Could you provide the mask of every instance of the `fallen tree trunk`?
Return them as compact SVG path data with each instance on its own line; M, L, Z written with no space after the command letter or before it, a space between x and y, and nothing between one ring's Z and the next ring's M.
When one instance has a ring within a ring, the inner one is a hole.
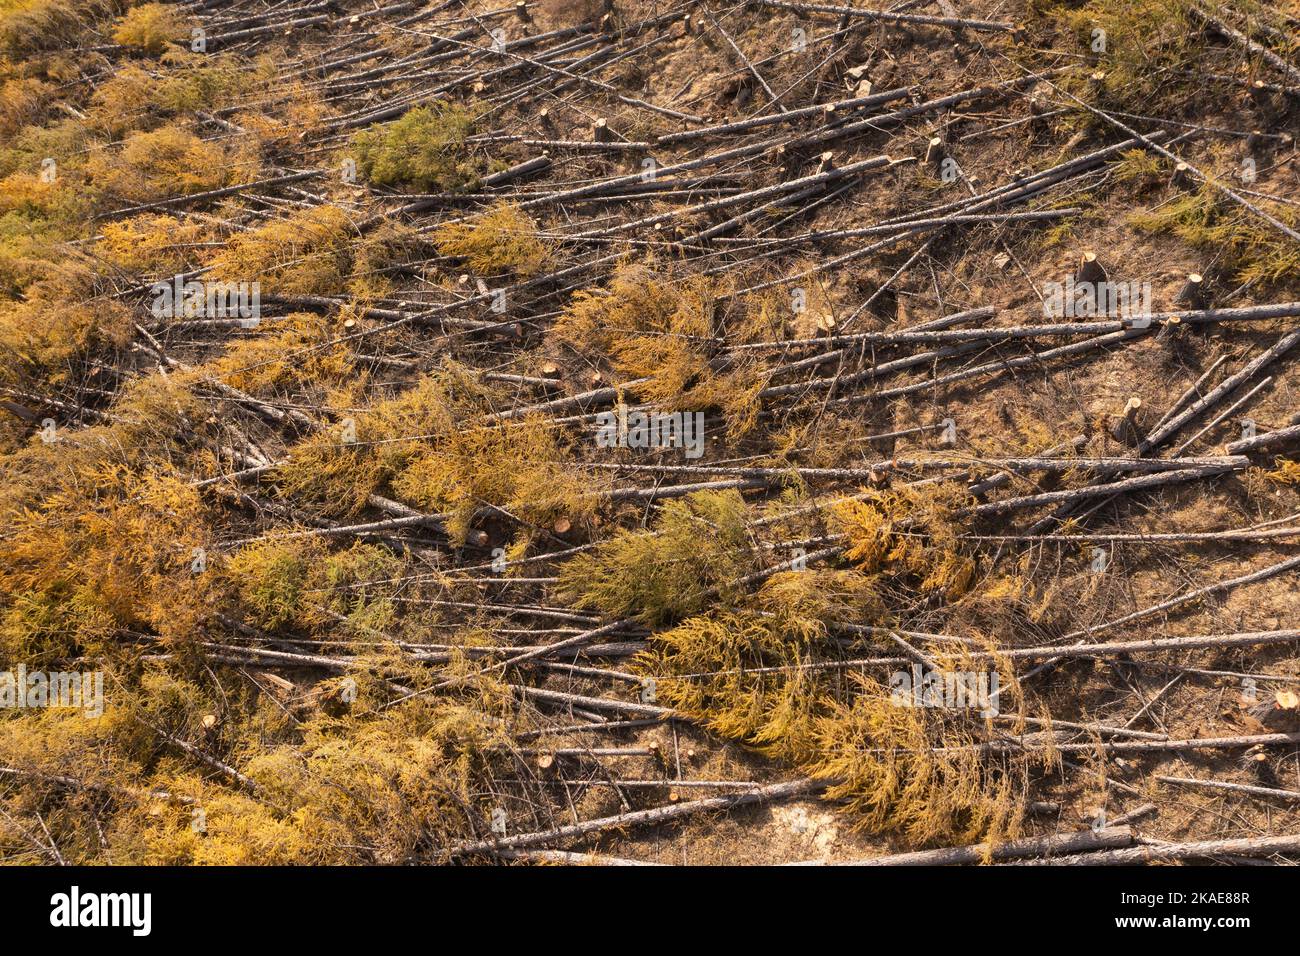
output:
M1130 846L1134 838L1131 828L1123 826L1096 830L1085 830L1072 833L1022 839L996 844L985 843L967 846L919 851L886 856L823 864L819 860L787 864L799 866L820 865L847 866L915 866L976 864L997 860L1008 860L1029 857L1047 857L1046 862L1062 854Z
M1240 857L1262 857L1276 854L1300 852L1300 835L1286 835L1274 837L1246 838L1176 844L1172 843L1113 849L1042 861L1024 861L1014 865L1060 865L1083 866L1110 865L1134 865L1230 855Z
M813 794L825 788L829 782L805 778L799 780L771 785L756 790L675 804L586 821L550 830L502 837L494 840L461 843L446 849L446 856L451 859L481 854L532 847L615 829L657 825L712 810L724 810L764 802L771 802Z
M1156 472L1108 484L1049 492L986 503L965 510L960 513L979 517L999 514L1027 507L1081 500L1085 498L1103 496L1134 491L1215 476L1247 467L1250 462L1244 458L1234 460L1224 459L1224 463L1162 472Z
M1285 354L1300 342L1300 330L1294 330L1284 335L1271 347L1259 355L1235 374L1230 376L1203 397L1150 433L1138 446L1138 454L1144 454L1159 446L1191 420L1223 399L1240 385L1247 381L1265 367Z
M1295 425L1260 434L1252 438L1239 440L1228 444L1225 449L1234 454L1243 454L1269 448L1300 442L1300 425Z
M579 865L610 866L663 866L667 864L600 855L566 851L544 850L500 850L495 853L502 858L527 862Z
M763 6L805 13L818 13L835 14L845 17L860 17L883 22L940 26L959 29L969 29L981 32L999 32L1014 33L1019 28L1013 23L950 17L939 17L864 9L853 7L785 2L785 0L758 0Z

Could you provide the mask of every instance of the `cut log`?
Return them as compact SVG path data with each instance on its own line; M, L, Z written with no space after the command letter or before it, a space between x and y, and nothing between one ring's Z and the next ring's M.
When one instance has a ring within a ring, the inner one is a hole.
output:
M1133 843L1133 832L1128 826L1122 826L1096 830L1086 830L1070 833L1008 841L1003 843L937 849L831 863L836 866L921 866L977 864L992 860L1009 860L1028 857L1045 857L1044 863L1061 855L1110 848L1127 847ZM819 860L786 865L823 865Z
M1291 444L1300 443L1300 424L1256 435L1255 437L1232 442L1225 446L1232 454L1245 454L1266 449L1272 449Z
M814 794L827 786L829 782L810 779L804 779L768 786L742 793L719 796L600 818L543 831L504 837L494 840L460 843L447 849L446 854L449 859L484 854L494 854L500 851L542 846L546 844L610 830L657 825L711 810L724 810L757 803L777 801Z
M1283 836L1232 839L1186 843L1167 843L1106 850L1042 861L1027 861L1019 865L1068 865L1087 866L1110 865L1135 865L1227 856L1256 858L1284 854L1300 854L1300 834Z

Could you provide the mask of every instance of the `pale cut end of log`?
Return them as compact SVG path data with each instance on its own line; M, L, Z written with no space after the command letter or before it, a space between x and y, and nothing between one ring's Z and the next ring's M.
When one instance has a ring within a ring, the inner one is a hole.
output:
M526 0L518 0L514 7L514 11L518 19L523 23L527 25L532 23L532 17L528 10L528 6Z
M1139 418L1143 403L1140 397L1134 396L1129 398L1122 412L1112 422L1109 430L1112 438L1119 442L1134 444L1140 439L1139 431L1141 431Z
M472 544L479 547L486 547L490 541L490 537L487 532L480 530L476 530L470 532L466 539Z
M817 169L817 174L824 174L834 169L834 155L833 151L825 151L820 154Z
M593 142L600 143L607 143L612 141L613 137L608 125L608 121L604 118L598 118L593 125L592 136Z
M945 155L943 141L940 136L932 136L928 141L924 158L925 165L937 170L942 165Z
M1253 130L1248 136L1246 140L1246 148L1249 153L1254 154L1259 152L1268 145L1268 138L1261 130Z
M1290 690L1282 690L1276 692L1269 698L1261 702L1251 710L1251 715L1271 730L1280 731L1290 731L1300 724L1300 695Z
M688 14L682 18L683 28L683 32L687 35L696 35L699 31L699 24Z
M572 523L570 519L566 518L559 518L553 524L552 529L555 534L560 535L567 534L572 528Z
M202 726L205 731L210 731L216 726L218 718L212 714L205 714L202 719Z
M603 383L603 375L598 370L589 376L589 382L593 388L600 387Z
M539 753L536 758L536 764L539 770L545 771L550 769L555 764L555 756L551 753Z
M1099 70L1093 72L1089 78L1089 87L1094 96L1101 96L1105 91L1105 83L1107 75L1105 71Z
M791 158L789 149L784 145L777 145L768 151L768 155L771 161L784 171L788 170Z
M550 128L553 124L553 115L549 108L543 108L537 112L538 121L544 128Z
M1266 117L1271 118L1278 110L1278 102L1274 92L1267 83L1261 80L1254 80L1250 87L1250 95L1256 106Z
M1175 187L1179 189L1191 189L1194 185L1194 179L1192 175L1190 166L1185 162L1180 161L1175 165L1172 178L1172 182Z
M1267 749L1260 745L1256 745L1248 750L1240 759L1241 766L1248 771L1262 784L1268 786L1277 786L1277 782Z
M344 330L349 331L355 329L357 324L355 318L348 318L343 322L343 326Z
M561 370L555 363L547 362L541 367L540 372L542 377L550 379L558 379L561 375Z
M1096 253L1092 251L1085 251L1082 255L1076 271L1075 279L1076 283L1085 283L1098 284L1107 281L1107 272L1099 261Z
M1203 276L1199 273L1188 273L1185 282L1177 296L1177 303L1190 309L1203 309L1207 307L1207 298L1206 287Z

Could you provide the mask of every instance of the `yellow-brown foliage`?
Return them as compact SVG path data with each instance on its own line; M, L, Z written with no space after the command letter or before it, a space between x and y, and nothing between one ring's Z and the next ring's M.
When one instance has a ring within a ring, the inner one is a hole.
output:
M204 222L160 214L144 214L137 216L104 223L96 252L112 265L127 272L150 278L173 276L193 268L199 259L203 243L211 240L213 230Z
M1023 757L988 755L979 749L976 736L955 716L940 708L902 706L893 699L890 688L865 675L853 675L856 691L849 702L832 702L828 712L815 723L814 738L819 757L807 765L808 772L832 782L826 793L827 799L842 800L860 828L879 832L899 832L913 845L942 840L963 843L1016 836L1022 818L1026 763Z
M321 206L295 213L233 237L211 263L213 277L227 281L261 281L264 292L272 291L286 295L326 295L341 292L351 268L350 243L356 235L346 213L337 206Z
M491 805L482 795L482 781L494 760L493 751L508 741L491 717L510 713L509 695L497 690L471 703L415 701L379 714L360 714L337 719L319 716L302 727L302 745L277 747L248 761L248 774L262 787L262 800L226 794L216 801L205 796L206 834L195 835L187 813L175 813L151 826L149 862L181 864L353 863L400 864L415 862L442 847L473 836L477 823L488 818ZM508 760L507 751L499 748L497 760Z
M232 120L265 149L284 147L300 142L303 138L317 129L330 112L328 105L319 91L303 84L278 81L267 84L268 89L273 90L281 101L269 109L238 112Z
M412 388L395 397L376 403L364 412L354 415L357 443L343 444L340 430L315 435L291 447L289 459L279 468L277 476L282 493L313 504L332 514L353 514L365 507L368 496L382 488L425 449L424 440L449 435L459 423L487 409L489 393L464 370L450 364L444 370L425 377Z
M655 679L657 695L666 704L701 721L724 736L746 742L770 756L798 764L815 756L812 732L816 716L825 709L826 683L818 672L802 668L815 658L814 642L797 631L785 632L776 621L749 612L690 618L675 628L655 634L654 649L639 661L642 671ZM776 668L775 672L761 672L762 668Z
M721 407L736 437L755 424L759 407L757 394L763 383L742 368L723 374L712 369L709 359L717 344L714 325L715 291L709 280L687 276L660 276L644 265L623 267L616 272L607 289L580 291L553 326L552 336L558 342L588 355L593 349L606 356L615 371L627 379L649 379L636 386L637 395L667 411L687 411Z
M1274 469L1266 473L1264 477L1278 484L1285 485L1300 485L1300 462L1293 460L1279 457L1274 460Z
M0 214L18 213L33 218L48 218L60 216L67 206L70 195L63 183L42 179L39 175L25 172L16 172L0 180Z
M47 467L53 467L60 484L29 505L8 510L6 525L12 530L0 549L0 587L9 597L3 629L7 652L19 659L37 659L55 649L64 655L72 644L103 639L106 627L143 628L167 636L190 640L197 622L207 614L205 597L210 579L190 571L196 550L211 547L205 536L205 511L197 492L186 483L162 474L138 475L109 460L84 473L78 460L58 461L58 444L32 450ZM78 433L61 441L86 441L96 437Z
M36 380L59 382L74 374L82 361L98 350L123 346L133 334L131 311L123 303L96 294L94 278L84 265L71 261L47 272L46 277L28 288L25 301L0 300L0 347L9 358L0 368L0 380L11 384Z
M557 429L542 420L530 420L493 427L468 427L453 431L414 459L392 484L401 499L449 515L446 526L454 544L464 543L476 512L487 506L495 506L531 525L548 525L560 518L579 519L592 515L599 501L593 480L568 460Z
M82 25L88 20L115 15L128 6L124 0L17 0L4 0L0 5L0 51L11 56L19 56L65 44L75 39Z
M286 626L307 630L338 624L333 614L352 615L369 627L378 627L391 613L391 606L385 601L385 590L366 587L364 582L383 580L397 575L402 564L393 554L378 547L359 543L333 553L320 537L289 532L284 538L273 534L262 541L248 545L230 557L221 571L231 593L237 596L239 617L270 631Z
M91 180L116 200L145 203L171 197L207 191L255 179L259 161L242 146L205 141L182 129L168 126L152 131L134 133L127 138L119 151L104 151L92 157L86 167Z
M146 3L129 10L115 25L112 34L114 42L131 49L139 50L151 56L158 56L171 44L179 41L185 37L185 20L174 6L157 3Z
M124 64L96 87L90 98L87 110L87 125L95 131L119 138L134 130L153 129L170 118L202 109L215 109L232 104L242 95L248 95L256 91L246 71L219 55L195 55L181 54L178 61L162 70L150 70L135 64Z
M412 268L427 256L428 241L413 227L397 222L387 222L352 243L353 261L348 291L356 300L365 300L390 294L393 286L392 275L399 270Z
M885 609L870 577L851 571L809 570L776 575L755 596L754 609L695 617L653 636L650 649L638 659L638 670L655 680L659 699L723 735L743 742L808 774L832 781L828 796L845 801L857 827L875 832L897 833L913 844L939 840L970 841L1014 835L1020 821L1028 762L1022 758L1002 757L979 750L975 731L983 701L946 701L945 706L917 707L903 680L914 673L906 664L889 684L834 664L839 657L880 656L882 649L895 647L884 637L846 649L832 640L837 623L886 622ZM961 653L937 657L937 679L954 672L984 675L983 691L999 693L995 705L1004 713L1019 707L1020 691L1007 661L979 659Z
M502 202L469 221L442 226L435 232L435 241L439 252L443 255L462 258L473 271L482 275L498 275L506 272L529 277L541 271L552 254L549 245L539 238L537 223L514 204Z
M653 626L694 613L707 604L736 596L730 583L754 569L754 558L746 525L746 505L737 491L702 491L663 504L651 533L623 531L591 551L573 558L561 567L557 595L579 608L591 608L616 617L634 616ZM719 596L709 599L710 590L719 589Z
M973 560L962 553L953 514L963 495L959 488L942 485L930 485L923 488L902 488L877 493L868 501L846 499L835 504L834 515L839 529L849 537L844 556L869 573L884 572L914 581L922 592L940 592L951 598L959 597L968 590L973 580L975 568Z
M48 109L55 89L52 85L34 77L20 77L6 80L0 86L0 133L9 137L23 127L35 122L43 116Z
M323 386L340 382L352 374L348 348L342 343L331 344L338 334L337 326L316 313L294 313L273 321L263 321L255 331L232 343L220 359L208 367L222 380L245 392L256 393L292 386L306 387Z

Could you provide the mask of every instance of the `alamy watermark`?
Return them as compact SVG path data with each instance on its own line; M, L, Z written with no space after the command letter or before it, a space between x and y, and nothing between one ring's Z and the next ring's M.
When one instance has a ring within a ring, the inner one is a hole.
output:
M998 706L999 686L997 671L955 671L925 670L917 663L910 671L899 671L890 675L891 700L896 706L937 708L950 710L977 709L986 717L996 716L999 712Z
M615 410L597 413L596 445L602 448L627 448L631 449L674 448L684 449L686 459L697 459L703 455L705 429L703 412L629 412L626 406L620 404Z
M168 282L155 283L151 288L152 299L151 312L155 318L180 318L237 319L243 328L254 328L260 323L260 282L185 281L178 275Z
M79 886L73 885L67 893L55 893L50 899L51 911L49 919L51 927L62 928L95 927L122 927L131 929L134 937L150 936L152 899L151 892L109 893L82 892Z
M25 664L19 664L16 670L0 671L0 708L64 708L81 710L86 718L97 718L104 713L103 671L71 672L58 672L28 671Z

